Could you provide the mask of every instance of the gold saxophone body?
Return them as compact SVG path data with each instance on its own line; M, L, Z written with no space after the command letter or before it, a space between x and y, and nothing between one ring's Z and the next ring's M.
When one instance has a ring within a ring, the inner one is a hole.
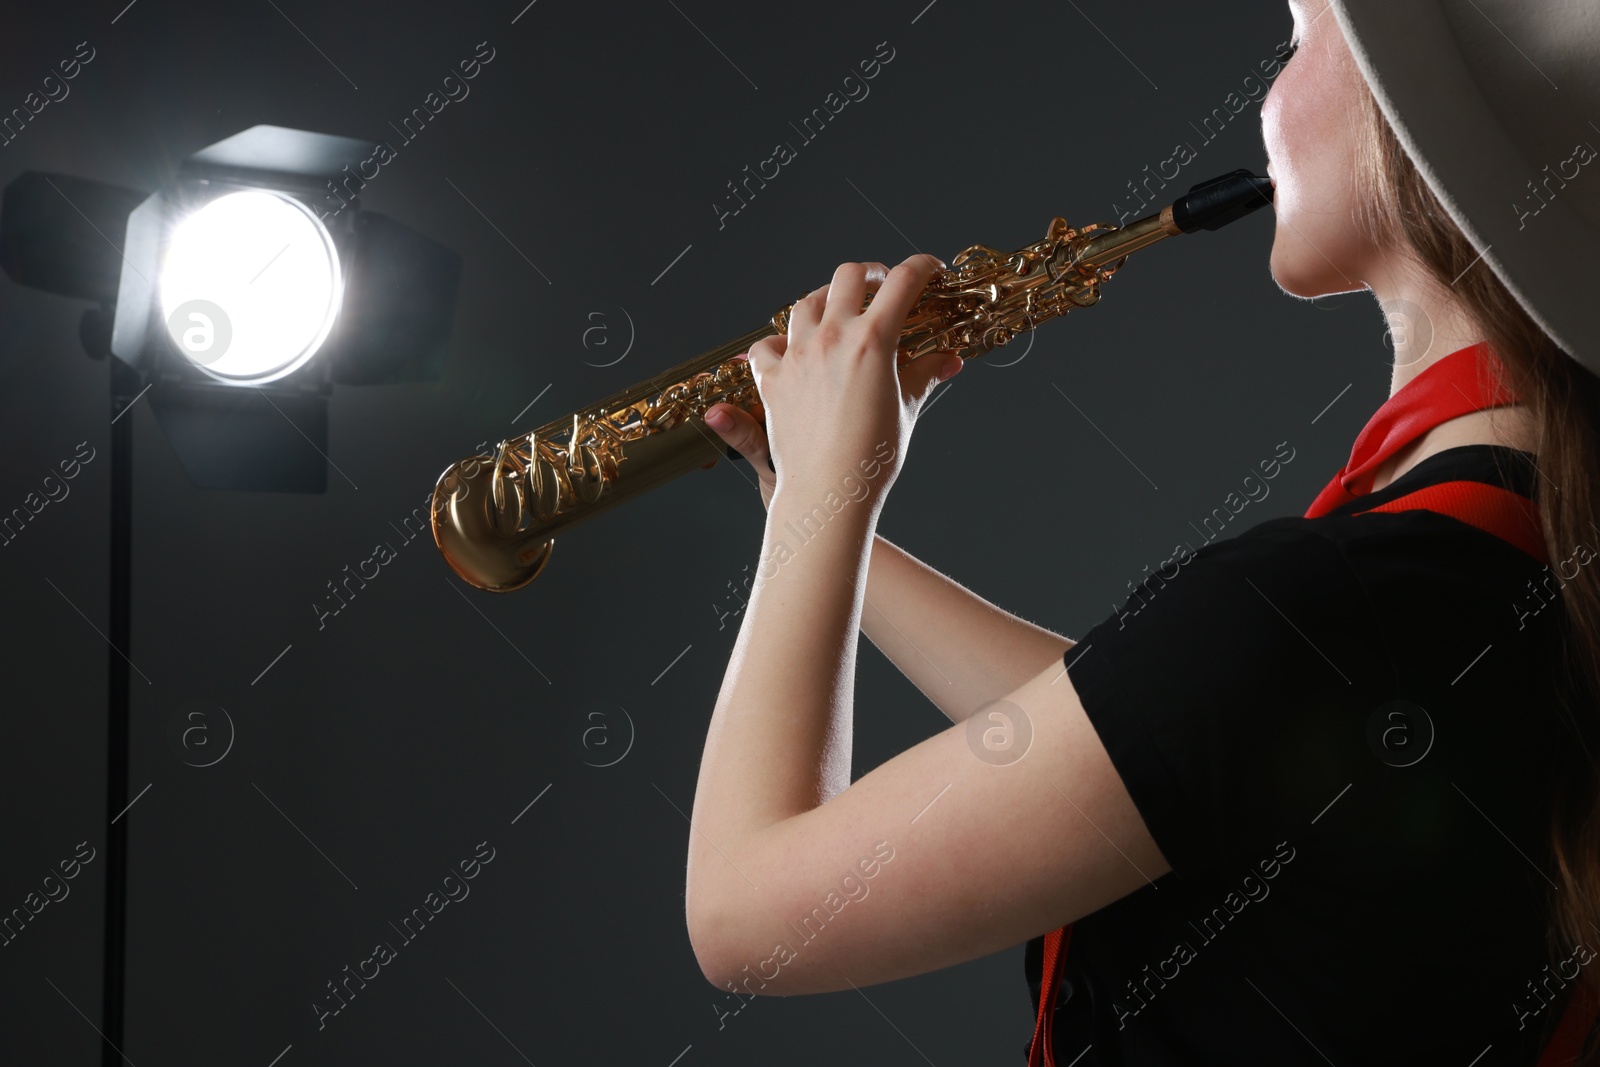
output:
M432 534L447 563L469 584L488 591L508 592L532 583L549 561L555 534L725 454L721 439L702 422L707 409L722 401L747 410L760 400L749 361L738 357L760 338L787 332L790 303L759 328L569 415L499 443L493 453L470 456L447 467L437 482L431 508ZM1121 267L1129 254L1177 234L1220 227L1271 202L1271 180L1241 170L1204 182L1158 212L1118 227L1092 224L1076 230L1054 217L1041 240L1009 253L978 244L963 250L933 279L907 317L898 349L900 363L942 349L971 359L1006 344L1045 321L1099 301L1101 285Z

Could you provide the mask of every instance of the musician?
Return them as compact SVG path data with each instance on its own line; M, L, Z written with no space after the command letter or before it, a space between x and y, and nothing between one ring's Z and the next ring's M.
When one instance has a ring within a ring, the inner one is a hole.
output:
M1263 136L1276 186L1270 273L1292 297L1371 291L1395 325L1391 394L1355 440L1350 460L1306 510L1210 543L1137 589L1124 607L1074 641L1009 614L875 534L924 401L960 360L938 352L898 368L892 354L907 314L939 265L920 255L895 266L849 262L795 307L789 330L749 349L765 411L715 407L706 420L758 471L768 516L759 573L710 722L692 818L685 903L692 945L708 980L741 997L852 990L945 967L1027 942L1026 973L1040 1016L1030 1062L1090 1065L1532 1064L1588 1029L1600 972L1600 838L1595 758L1600 674L1600 380L1600 164L1600 4L1491 0L1290 0L1295 50L1262 105ZM851 783L853 679L859 627L953 723Z

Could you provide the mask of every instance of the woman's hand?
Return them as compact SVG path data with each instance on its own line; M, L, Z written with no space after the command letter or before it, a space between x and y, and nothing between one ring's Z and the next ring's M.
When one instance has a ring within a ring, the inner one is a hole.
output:
M951 352L931 352L898 368L895 353L907 316L940 265L932 256L916 255L889 271L880 263L844 263L837 268L832 282L797 302L791 313L788 335L765 338L752 346L748 354L763 403L748 414L729 404L714 405L706 414L707 424L750 461L758 476L764 506L782 484L820 495L840 491L856 500L869 497L876 508L897 475L918 412L935 385L959 371L963 361ZM875 294L870 308L860 309L867 292ZM757 419L764 409L766 428ZM867 486L859 496L853 486Z
M724 403L715 405L707 411L706 421L727 445L731 446L745 458L757 475L759 491L764 508L769 508L777 483L777 475L770 459L770 450L764 424L765 408L758 400L748 413L733 405Z

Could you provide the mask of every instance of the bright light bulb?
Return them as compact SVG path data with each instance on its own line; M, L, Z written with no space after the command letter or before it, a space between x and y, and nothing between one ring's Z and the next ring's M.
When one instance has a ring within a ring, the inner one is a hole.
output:
M175 348L213 378L237 384L263 383L288 375L307 362L324 342L337 316L344 288L338 255L326 227L300 202L272 191L240 191L215 198L177 222L169 236L159 278L161 312Z

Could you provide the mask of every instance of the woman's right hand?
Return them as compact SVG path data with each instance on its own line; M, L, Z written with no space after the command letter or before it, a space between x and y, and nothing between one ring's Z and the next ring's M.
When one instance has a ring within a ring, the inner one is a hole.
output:
M764 421L765 410L758 400L749 413L729 403L719 403L706 410L705 421L725 444L732 447L746 459L757 476L760 495L764 508L769 508L778 478L770 462L770 455ZM725 416L728 422L723 427L715 424L719 416Z

